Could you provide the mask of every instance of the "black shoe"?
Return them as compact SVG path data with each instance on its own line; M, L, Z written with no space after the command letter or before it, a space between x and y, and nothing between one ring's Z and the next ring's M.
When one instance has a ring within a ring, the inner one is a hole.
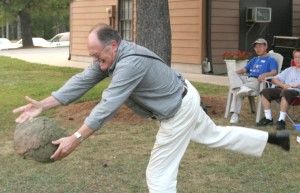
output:
M286 125L285 121L281 120L279 122L278 120L276 124L277 130L284 130L285 129L285 125Z
M276 136L278 140L278 145L282 147L281 148L287 151L291 150L290 149L290 134L286 131L278 131L276 134Z
M266 119L265 117L263 118L257 123L256 122L256 126L265 126L269 125L272 126L273 124L273 118L272 120L268 119Z

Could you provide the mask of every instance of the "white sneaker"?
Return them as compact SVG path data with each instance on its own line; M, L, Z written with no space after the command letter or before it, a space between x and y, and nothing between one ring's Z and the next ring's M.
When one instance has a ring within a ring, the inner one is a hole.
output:
M237 95L240 96L246 96L250 94L250 92L254 91L253 90L245 86L241 86L240 90L237 92Z
M239 117L240 116L236 113L233 113L231 117L230 122L231 124L235 124L238 123Z

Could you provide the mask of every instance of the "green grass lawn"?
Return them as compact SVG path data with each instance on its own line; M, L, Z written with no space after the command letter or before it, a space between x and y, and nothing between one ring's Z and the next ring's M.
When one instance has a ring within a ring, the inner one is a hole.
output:
M24 96L27 95L37 100L44 98L60 87L69 77L82 70L74 68L56 67L30 63L6 57L0 57L0 139L0 192L11 193L16 192L41 193L39 192L84 193L94 192L105 193L147 193L147 187L145 177L145 172L150 154L157 130L157 123L153 121L146 121L142 124L137 125L129 121L121 124L117 123L108 124L84 142L66 159L50 164L43 164L23 159L13 152L13 135L16 124L13 120L17 117L12 112L13 108L25 104ZM297 132L290 129L292 143L290 154L274 146L268 144L262 157L258 158L242 155L219 149L212 149L199 144L191 143L181 162L178 178L178 193L224 192L237 193L243 192L256 193L286 192L291 193L300 192L300 150L300 145L295 142ZM227 87L205 84L193 83L202 95L208 96L227 95ZM79 102L100 99L102 90L110 83L106 81L102 84L97 86L84 96ZM240 126L254 127L254 116L245 108L242 113ZM228 124L228 120L224 120L223 116L213 117L215 123L223 125ZM75 125L64 125L70 133L77 129ZM274 127L261 128L267 131L275 131ZM52 115L56 110L51 110L45 115Z

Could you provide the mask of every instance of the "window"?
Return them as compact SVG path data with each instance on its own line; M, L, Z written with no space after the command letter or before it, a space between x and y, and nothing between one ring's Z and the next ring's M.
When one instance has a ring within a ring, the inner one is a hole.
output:
M133 29L132 30L133 11L133 0L119 0L120 15L119 18L119 30L121 35L124 40L132 41L133 39L132 35Z

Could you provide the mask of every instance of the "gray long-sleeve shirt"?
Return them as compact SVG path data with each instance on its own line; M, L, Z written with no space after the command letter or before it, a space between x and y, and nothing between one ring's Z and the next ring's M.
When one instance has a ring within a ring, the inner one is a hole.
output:
M154 117L159 120L164 120L173 117L178 110L181 104L183 84L183 77L165 64L161 60L158 56L149 50L133 43L122 40L120 44L115 61L107 72L100 69L99 63L93 63L81 73L75 75L68 81L57 91L51 93L61 104L66 105L81 97L85 93L106 77L111 77L111 81L107 89L104 90L101 101L94 107L90 114L85 120L85 124L94 130L99 129L119 108L122 104L126 103L128 107L133 109L137 113L143 116ZM146 55L151 57L138 56L140 55Z

